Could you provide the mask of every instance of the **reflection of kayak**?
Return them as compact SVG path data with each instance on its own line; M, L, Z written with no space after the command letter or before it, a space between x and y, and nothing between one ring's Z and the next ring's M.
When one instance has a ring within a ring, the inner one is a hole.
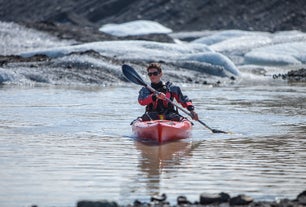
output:
M181 141L169 142L162 144L157 145L149 142L136 141L134 143L137 150L139 150L141 156L140 163L139 167L145 172L150 174L150 177L155 178L161 173L162 168L167 167L175 167L181 164L181 161L188 157L192 157L192 150L197 146L188 141Z
M186 138L190 136L191 132L192 125L190 121L186 119L182 121L158 120L146 121L135 120L132 125L132 129L135 135L139 138L144 139L148 139L153 140L159 143L162 143L168 141L172 141Z
M193 155L192 151L200 145L191 142L191 140L176 141L172 142L168 142L161 144L157 144L154 142L150 142L146 140L139 140L134 142L135 148L139 153L138 166L141 171L144 175L146 180L145 185L146 183L145 189L152 194L160 194L160 189L161 183L165 174L172 171L167 169L175 169L180 168L180 165L185 161L190 159Z

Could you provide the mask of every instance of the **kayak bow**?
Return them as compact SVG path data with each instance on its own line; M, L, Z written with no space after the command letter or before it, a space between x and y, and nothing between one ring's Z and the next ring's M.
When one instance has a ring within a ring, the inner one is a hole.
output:
M182 121L160 120L145 121L135 120L132 124L132 130L136 137L142 139L146 139L155 141L159 143L161 143L169 141L174 141L180 139L188 138L191 134L192 125L190 121L186 119Z

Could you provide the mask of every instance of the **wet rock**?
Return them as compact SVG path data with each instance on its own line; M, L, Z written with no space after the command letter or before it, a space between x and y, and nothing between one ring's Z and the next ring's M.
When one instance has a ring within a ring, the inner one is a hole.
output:
M229 200L230 205L247 205L253 202L253 198L242 194L243 195L239 195L234 197Z
M278 201L271 202L270 206L273 207L302 207L302 206L298 204L298 203L293 200L287 199L282 199Z
M301 204L306 205L306 190L302 192L297 196L297 200L299 204Z
M254 207L277 207L278 204L275 202L261 201L257 202L254 202L247 206Z
M280 79L287 80L293 82L306 81L306 69L304 68L302 68L298 70L294 70L290 71L286 74L275 74L273 75L273 79Z
M292 200L288 199L283 199L275 201L253 201L253 198L250 197L243 194L230 198L230 195L222 192L218 194L210 194L202 193L200 196L200 202L196 201L197 202L192 203L188 201L187 197L182 195L177 197L177 205L170 205L170 203L166 201L167 197L165 193L161 195L151 197L151 202L142 202L136 199L133 204L124 206L120 205L120 207L175 207L179 206L190 207L208 206L220 207L237 206L260 207L301 207L305 206L306 196L306 190L298 195L296 199ZM100 201L81 201L77 203L77 207L119 207L116 202L111 202L104 200Z
M150 200L151 202L148 204L143 204L142 207L147 206L163 207L170 207L170 203L167 201L166 202L167 197L166 194L161 194L163 195L158 195L152 196Z
M80 201L77 203L77 207L119 207L117 203L115 202L105 200L97 201L89 201L83 200L85 201Z
M211 204L214 203L219 203L228 202L230 198L230 195L226 193L222 192L218 194L212 194L202 193L200 196L200 204L205 205Z
M166 200L167 198L166 194L162 194L161 196L157 195L159 196L152 196L151 198L151 202L157 201L158 202L162 202Z
M140 207L144 205L145 204L138 200L135 200L133 204L134 207Z
M289 71L287 75L289 81L306 81L306 69L304 68L302 68L298 70Z
M177 205L188 205L192 204L187 198L186 196L178 196L177 199Z

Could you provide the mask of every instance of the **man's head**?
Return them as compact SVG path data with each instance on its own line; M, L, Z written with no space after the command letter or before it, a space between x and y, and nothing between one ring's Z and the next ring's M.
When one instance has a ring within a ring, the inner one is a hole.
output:
M161 65L158 63L151 63L147 68L148 75L152 83L159 83L162 76L162 72Z

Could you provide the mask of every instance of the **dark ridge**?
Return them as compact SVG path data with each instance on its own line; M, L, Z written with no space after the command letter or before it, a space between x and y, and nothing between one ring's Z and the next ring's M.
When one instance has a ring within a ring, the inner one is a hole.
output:
M306 3L302 0L260 0L256 1L250 0L193 0L185 1L163 0L148 1L138 0L110 0L106 1L92 0L47 0L43 1L39 0L12 0L8 1L4 0L0 0L0 21L27 22L51 21L57 23L76 25L82 27L88 26L97 28L106 23L121 23L139 19L143 19L156 21L176 31L201 30L210 30L233 29L267 31L272 32L286 30L295 30L306 31Z

